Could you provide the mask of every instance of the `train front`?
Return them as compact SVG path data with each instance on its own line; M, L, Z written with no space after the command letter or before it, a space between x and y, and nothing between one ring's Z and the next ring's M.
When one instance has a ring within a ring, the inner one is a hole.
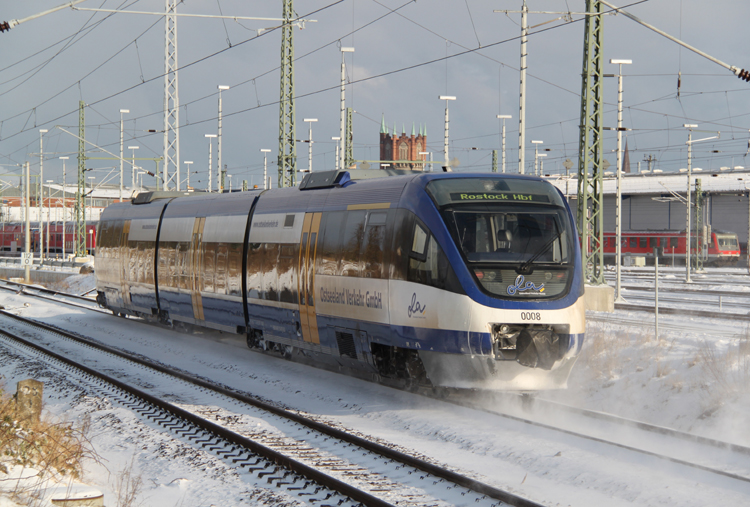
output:
M431 308L439 313L433 316L434 338L442 341L429 351L423 348L418 353L433 384L456 387L510 390L532 390L566 388L569 374L580 352L585 332L585 314L580 252L574 218L561 193L548 182L535 178L484 174L471 177L466 175L435 175L423 188L434 206L422 215L426 226L445 250L445 254L465 295L443 293ZM459 333L444 332L462 327ZM427 299L422 299L421 306L428 306Z

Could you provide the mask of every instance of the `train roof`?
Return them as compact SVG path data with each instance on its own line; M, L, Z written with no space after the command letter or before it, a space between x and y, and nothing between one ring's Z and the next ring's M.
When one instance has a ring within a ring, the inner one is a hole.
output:
M189 192L147 192L139 194L130 202L112 204L104 212L110 218L116 216L132 218L146 218L160 215L162 207L169 203L168 212L169 216L195 216L197 210L212 215L233 215L246 212L259 195L255 210L260 213L289 212L299 212L314 209L352 209L351 206L387 205L392 208L398 205L407 186L412 185L422 189L431 181L443 179L479 178L486 179L521 179L545 182L542 178L520 175L489 173L428 172L405 170L361 170L323 171L305 175L299 186L284 188L227 193Z

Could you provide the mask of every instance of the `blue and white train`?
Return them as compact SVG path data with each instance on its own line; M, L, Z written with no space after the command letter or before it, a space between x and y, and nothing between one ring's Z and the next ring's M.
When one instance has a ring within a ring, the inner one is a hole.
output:
M298 187L222 194L144 193L128 203L111 204L100 217L96 258L98 302L115 313L164 322L179 328L204 327L247 336L248 346L294 360L384 382L423 386L530 391L565 387L584 340L585 320L580 250L573 216L561 192L542 179L502 174L479 174L349 170L308 174Z

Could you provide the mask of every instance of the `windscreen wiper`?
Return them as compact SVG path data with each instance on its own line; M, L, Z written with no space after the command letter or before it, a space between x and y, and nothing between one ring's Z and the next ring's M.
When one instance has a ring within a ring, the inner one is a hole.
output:
M522 264L516 269L516 274L529 275L533 272L533 262L550 249L549 248L553 245L556 240L560 238L562 231L558 228L558 233L554 236L546 243L530 258Z

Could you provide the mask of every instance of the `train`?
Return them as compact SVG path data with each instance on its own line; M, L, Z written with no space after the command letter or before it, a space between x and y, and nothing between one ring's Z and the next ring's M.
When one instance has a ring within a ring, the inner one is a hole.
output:
M170 325L184 331L207 328L240 335L251 349L382 383L419 388L460 388L529 391L564 388L585 338L584 286L575 220L561 192L540 178L509 175L353 169L308 173L297 187L227 193L148 192L139 194L130 202L109 205L100 217L96 253L97 303L120 317L133 316Z
M625 231L621 233L621 255L643 257L649 264L653 264L655 247L659 255L665 263L680 264L685 265L686 247L686 235L684 231ZM741 252L737 234L733 232L707 229L699 240L700 243L703 236L709 240L698 250L705 265L714 266L724 266L735 265L739 260ZM603 250L605 263L612 264L616 263L616 232L605 232ZM691 256L696 254L696 236L693 232L691 236Z
M75 245L76 223L68 221L64 224L60 222L44 222L44 246L45 256L62 258L64 252L66 257L75 252ZM17 256L25 249L25 223L14 222L0 224L0 255ZM94 254L96 249L96 240L97 222L87 222L85 227L86 233L86 250L88 256ZM31 250L36 254L39 250L39 238L40 228L38 222L31 222L30 226L31 234Z

